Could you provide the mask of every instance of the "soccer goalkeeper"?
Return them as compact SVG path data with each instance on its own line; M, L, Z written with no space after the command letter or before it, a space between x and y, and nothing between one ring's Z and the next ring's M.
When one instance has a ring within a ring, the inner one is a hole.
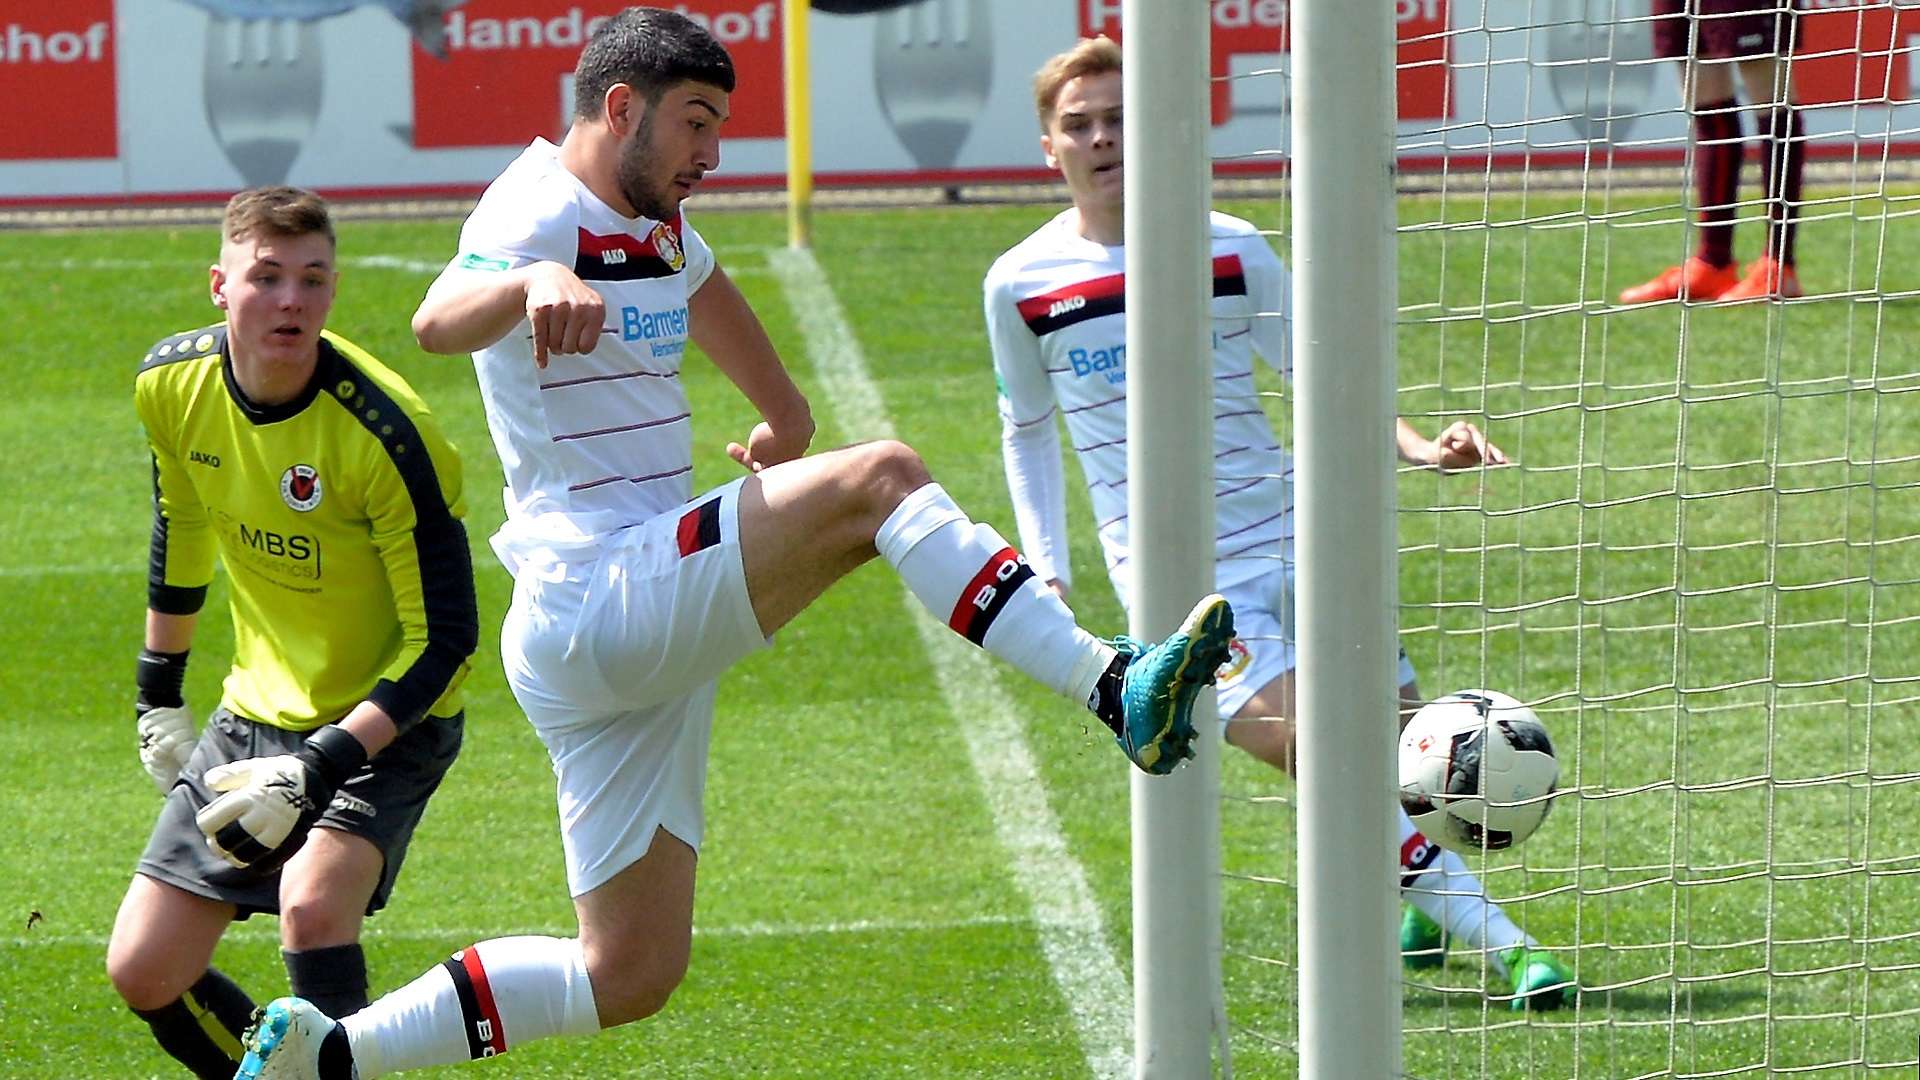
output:
M145 640L136 676L140 760L166 799L114 924L106 958L111 983L168 1053L205 1080L233 1075L255 1003L209 961L228 924L258 913L279 913L283 957L293 990L343 1015L367 1004L368 980L359 939L363 917L387 903L414 827L462 743L460 687L477 640L476 608L457 457L423 404L402 379L350 342L322 329L336 292L335 242L327 204L311 193L281 186L241 192L228 203L210 291L223 323L167 337L148 353L135 379L135 401L152 450L154 503ZM228 571L235 644L219 707L198 732L182 695L185 664L218 552Z

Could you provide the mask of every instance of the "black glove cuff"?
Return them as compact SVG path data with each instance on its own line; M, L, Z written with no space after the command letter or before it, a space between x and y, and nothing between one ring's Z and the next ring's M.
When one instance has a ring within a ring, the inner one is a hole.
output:
M298 756L320 780L335 790L368 762L368 755L364 747L354 735L337 725L329 724L315 731L306 741Z
M171 653L142 648L136 670L137 706L142 710L167 707L176 708L184 706L183 688L189 651Z

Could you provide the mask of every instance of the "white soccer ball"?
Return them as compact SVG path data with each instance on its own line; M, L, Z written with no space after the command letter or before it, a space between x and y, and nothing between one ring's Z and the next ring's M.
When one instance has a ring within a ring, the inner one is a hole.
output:
M1485 689L1468 689L1433 700L1419 710L1400 735L1398 761L1401 804L1411 821L1426 837L1447 848L1466 853L1508 848L1527 839L1550 812L1560 770L1548 732L1532 709L1508 695Z

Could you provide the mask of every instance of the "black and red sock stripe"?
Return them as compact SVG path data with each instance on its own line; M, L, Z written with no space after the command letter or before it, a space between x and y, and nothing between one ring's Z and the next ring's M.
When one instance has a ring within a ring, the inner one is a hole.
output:
M950 628L976 645L983 645L985 636L1006 605L1023 584L1034 577L1034 572L1019 553L1009 546L996 553L974 576L957 600L949 621Z
M1401 888L1410 887L1438 861L1441 853L1441 848L1416 830L1403 841L1400 852Z
M470 948L457 953L442 965L451 977L460 1006L471 1059L496 1056L507 1050L504 1028L485 970L476 949Z

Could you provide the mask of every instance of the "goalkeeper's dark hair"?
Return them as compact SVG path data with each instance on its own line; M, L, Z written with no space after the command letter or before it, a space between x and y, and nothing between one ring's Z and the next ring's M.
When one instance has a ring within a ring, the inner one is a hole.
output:
M574 75L574 117L587 120L599 116L608 89L619 84L627 84L650 105L656 104L667 89L683 81L706 83L731 93L737 80L729 53L699 21L671 10L648 7L631 7L607 19L593 33L577 62Z

